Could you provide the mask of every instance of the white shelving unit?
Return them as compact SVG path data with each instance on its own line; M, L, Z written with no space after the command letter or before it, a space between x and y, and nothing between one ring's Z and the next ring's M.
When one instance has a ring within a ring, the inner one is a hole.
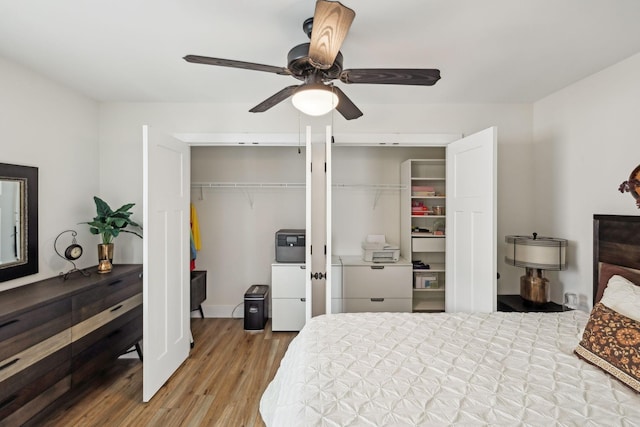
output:
M401 164L401 234L401 256L413 262L413 282L412 307L414 312L433 312L444 311L445 306L446 246L445 224L446 212L446 170L445 151L443 147L440 159L409 159ZM420 268L419 263L430 266L428 268Z

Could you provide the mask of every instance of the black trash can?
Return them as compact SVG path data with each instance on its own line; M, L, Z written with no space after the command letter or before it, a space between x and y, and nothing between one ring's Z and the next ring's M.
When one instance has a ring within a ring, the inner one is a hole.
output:
M264 330L268 317L268 301L269 285L253 285L245 292L244 299L244 330L249 331L255 331Z

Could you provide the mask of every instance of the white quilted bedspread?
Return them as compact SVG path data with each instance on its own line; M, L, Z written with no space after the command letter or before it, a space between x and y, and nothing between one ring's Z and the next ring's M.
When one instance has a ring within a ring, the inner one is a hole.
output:
M292 342L275 377L261 398L260 411L267 426L419 426L476 425L597 426L640 425L640 395L574 355L573 350L579 341L589 315L579 311L559 313L425 314L391 313L338 314L313 318Z

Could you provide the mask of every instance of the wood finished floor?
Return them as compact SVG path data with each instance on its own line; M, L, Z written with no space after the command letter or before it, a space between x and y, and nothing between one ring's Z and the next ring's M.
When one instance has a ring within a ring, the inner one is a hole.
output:
M59 427L85 426L264 426L259 413L259 400L264 390L273 377L290 342L296 336L296 332L270 332L270 321L263 333L244 332L243 319L193 319L192 321L192 333L196 342L188 359L159 391L149 403L142 403L142 364L136 359L120 359L86 392L62 406L47 418L46 425Z

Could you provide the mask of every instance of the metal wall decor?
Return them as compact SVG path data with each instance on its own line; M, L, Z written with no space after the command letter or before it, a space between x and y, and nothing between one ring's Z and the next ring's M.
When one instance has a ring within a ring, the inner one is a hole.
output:
M620 183L619 190L621 193L628 192L633 196L636 201L636 205L640 210L640 164L631 172L629 179L621 184Z

